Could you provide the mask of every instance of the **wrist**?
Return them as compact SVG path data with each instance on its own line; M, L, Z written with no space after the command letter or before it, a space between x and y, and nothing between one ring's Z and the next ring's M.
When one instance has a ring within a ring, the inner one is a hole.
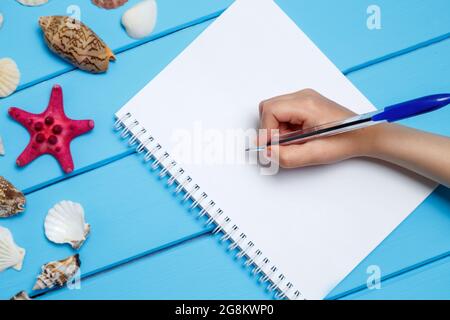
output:
M386 131L389 131L392 125L388 123L383 123L355 131L354 144L354 157L365 157L378 158L383 152L383 140L386 140L383 138L386 134Z

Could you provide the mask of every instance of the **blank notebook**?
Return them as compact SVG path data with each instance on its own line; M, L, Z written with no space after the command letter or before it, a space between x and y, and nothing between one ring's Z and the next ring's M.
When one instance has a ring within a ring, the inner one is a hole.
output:
M374 107L272 0L238 0L227 10L164 70L148 84L118 112L116 126L145 157L146 161L166 179L165 183L172 185L172 191L181 191L200 215L230 244L230 248L254 270L254 274L280 297L290 299L323 299L342 280L432 192L435 184L403 170L386 164L365 159L355 159L332 165L292 170L281 170L275 175L263 174L262 166L246 161L235 161L242 158L244 146L229 138L233 133L257 127L259 118L258 105L264 99L306 88L312 88L358 113L374 111Z

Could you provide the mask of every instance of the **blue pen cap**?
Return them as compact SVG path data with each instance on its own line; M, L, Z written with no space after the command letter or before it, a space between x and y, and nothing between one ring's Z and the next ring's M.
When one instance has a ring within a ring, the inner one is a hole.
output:
M373 116L372 119L374 121L383 121L392 122L401 120L409 118L418 115L434 111L439 109L445 106L450 104L450 94L438 94L428 96L405 102L387 107L381 112Z

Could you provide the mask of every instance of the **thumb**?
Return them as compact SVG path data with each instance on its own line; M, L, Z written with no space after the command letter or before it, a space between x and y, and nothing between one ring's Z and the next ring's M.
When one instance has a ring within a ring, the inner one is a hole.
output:
M264 142L270 142L273 137L277 137L280 133L280 129L286 128L287 125L296 125L301 126L307 119L307 115L303 108L296 107L292 101L287 100L283 101L268 102L263 105L260 120L260 135L259 133L260 140L264 140Z

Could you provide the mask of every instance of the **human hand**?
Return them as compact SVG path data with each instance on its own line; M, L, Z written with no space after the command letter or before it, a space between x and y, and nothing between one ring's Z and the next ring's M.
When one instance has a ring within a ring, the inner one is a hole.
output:
M270 140L271 130L278 129L280 135L348 118L356 114L351 111L328 99L311 89L306 89L298 92L269 99L260 103L260 129L268 129L268 135ZM370 145L372 128L366 128L329 137L312 140L302 144L295 144L269 147L269 155L272 160L278 161L282 168L292 168L333 163L354 157L365 155L365 149Z

